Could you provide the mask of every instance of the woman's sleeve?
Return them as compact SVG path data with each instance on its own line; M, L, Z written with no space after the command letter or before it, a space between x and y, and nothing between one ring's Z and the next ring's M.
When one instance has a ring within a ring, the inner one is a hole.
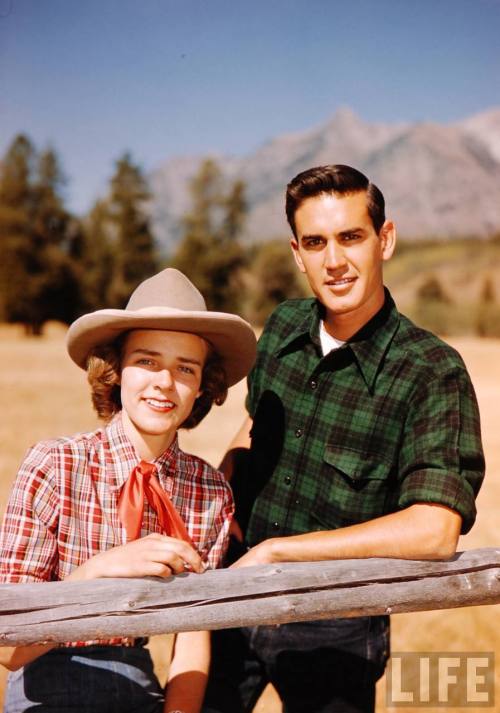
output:
M18 472L8 503L0 532L0 581L6 583L47 581L56 579L56 571L58 558L57 529L59 517L59 500L50 444L42 442L30 449Z
M223 489L222 504L214 521L211 540L212 544L207 555L207 560L211 569L215 569L221 565L229 543L229 529L234 513L234 501L232 491L229 485L221 473L221 486Z

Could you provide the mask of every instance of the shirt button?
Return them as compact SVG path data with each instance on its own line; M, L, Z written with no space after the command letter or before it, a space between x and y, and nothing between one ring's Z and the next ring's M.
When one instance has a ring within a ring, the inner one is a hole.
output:
M288 486L290 484L292 479L291 478L290 476L285 476L284 481Z
M298 438L300 438L303 434L303 433L302 429L298 428L297 428L295 432L295 436Z
M272 529L274 530L278 530L280 528L280 524L278 522L274 522L272 525Z
M317 388L317 382L315 380L311 380L310 383L310 387L313 391L314 390Z

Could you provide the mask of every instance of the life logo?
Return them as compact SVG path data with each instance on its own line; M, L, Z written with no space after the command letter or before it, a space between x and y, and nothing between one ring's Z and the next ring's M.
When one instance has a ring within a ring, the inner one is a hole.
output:
M396 652L391 655L386 676L386 706L409 707L447 707L455 709L461 707L493 707L495 703L495 657L493 652Z

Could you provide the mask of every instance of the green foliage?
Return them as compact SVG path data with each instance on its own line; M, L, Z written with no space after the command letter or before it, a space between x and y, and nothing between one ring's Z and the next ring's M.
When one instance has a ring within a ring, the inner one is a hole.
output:
M236 180L226 197L222 201L225 208L225 213L223 223L222 233L228 241L237 241L243 229L247 207L245 199L245 186L244 182L240 180Z
M155 246L145 206L150 197L148 186L138 166L134 165L129 155L125 155L117 162L115 174L112 178L108 197L96 201L92 209L81 223L73 244L73 257L76 264L80 294L79 313L110 307L117 308L124 307L132 292L139 283L156 272L158 268Z
M426 304L431 303L437 303L446 304L451 302L445 291L441 283L435 275L430 275L420 286L417 291L417 300L422 303Z
M183 235L171 264L189 277L202 293L210 309L222 311L239 311L241 304L241 271L245 261L245 252L238 240L244 223L246 211L246 204L244 194L244 184L238 180L226 191L221 173L216 163L208 158L202 164L190 187L192 208L183 218Z
M10 320L25 279L24 261L30 256L25 244L29 239L34 197L31 181L34 159L34 148L27 136L19 135L13 142L2 161L0 177L0 234L2 257L0 264L1 315L3 319Z
M496 300L495 291L494 285L491 276L487 275L484 279L481 291L480 298L480 303L483 305L487 305L494 304Z
M158 267L154 243L146 210L146 203L150 197L148 186L138 166L133 163L129 155L125 154L117 163L115 173L111 180L111 188L108 204L108 220L112 227L112 244L113 270L108 295L109 306L120 308L125 306L131 293L140 282L155 273Z
M253 258L249 266L249 275L247 279L248 303L247 307L249 319L256 324L262 325L275 307L282 302L288 299L303 297L307 294L306 290L292 256L288 240L275 240L260 244L255 250Z
M449 335L450 313L451 301L438 278L431 274L425 280L418 289L416 295L415 320L421 326L435 333L442 335Z
M114 250L112 238L112 227L107 200L98 200L82 224L74 242L73 256L77 267L80 292L80 299L79 312L83 313L109 307L111 303L108 295L114 267Z
M498 333L498 321L496 286L500 277L500 242L497 234L488 239L468 238L453 240L400 242L395 255L384 267L384 280L391 291L400 310L421 325L445 335L477 335L492 336ZM429 298L433 296L438 299L425 299L426 293ZM436 289L435 278L440 284Z
M117 163L107 197L98 201L85 219L77 220L64 206L64 176L55 150L49 149L39 154L27 136L17 135L0 162L0 320L23 323L27 332L38 335L49 318L69 322L80 313L106 307L122 307L138 283L159 269L148 217L149 189L140 169L126 153ZM205 160L191 184L191 206L183 221L183 237L172 262L191 278L204 295L210 309L244 312L248 318L260 324L274 307L283 300L308 294L307 286L293 263L286 240L268 242L245 249L240 242L247 211L244 182L225 180L214 160ZM394 258L385 266L384 277L401 310L423 326L443 335L470 334L500 338L500 311L495 288L500 276L500 233L488 239L401 241Z
M496 302L496 298L494 286L491 276L486 276L483 282L479 301L477 306L476 323L476 329L478 336L500 338L500 307Z
M0 178L0 238L2 242L2 264L0 268L0 291L2 306L2 317L8 321L24 324L27 333L37 335L41 333L44 323L51 318L69 322L74 318L77 305L78 292L70 254L72 223L71 218L64 208L61 192L64 179L56 153L51 148L37 156L34 148L27 136L19 135L13 142L2 163Z
M21 134L13 142L2 162L0 173L0 238L2 253L0 264L0 319L24 324L27 333L40 334L46 321L54 319L69 323L81 312L111 306L124 306L134 288L145 278L151 276L158 268L145 205L150 196L146 182L139 169L127 154L119 160L111 184L109 198L97 203L87 219L78 222L65 208L62 194L65 181L55 150L49 149L38 155L29 139Z

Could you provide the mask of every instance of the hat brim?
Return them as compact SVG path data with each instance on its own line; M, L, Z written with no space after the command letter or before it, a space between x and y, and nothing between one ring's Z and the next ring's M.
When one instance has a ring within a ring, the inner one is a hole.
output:
M154 307L132 311L111 309L101 310L82 316L71 325L67 334L67 349L72 361L85 370L90 351L96 347L112 342L124 332L134 329L148 329L186 332L198 335L207 340L221 357L226 374L229 386L235 384L247 375L255 360L256 350L256 338L250 325L239 316L225 313L204 311L190 311L171 308Z

